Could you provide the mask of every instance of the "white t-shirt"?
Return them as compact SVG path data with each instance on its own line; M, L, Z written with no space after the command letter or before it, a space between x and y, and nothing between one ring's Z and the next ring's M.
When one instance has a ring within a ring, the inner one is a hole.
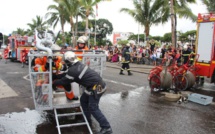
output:
M160 58L161 54L161 48L157 48L159 49L156 49L156 57L159 58Z

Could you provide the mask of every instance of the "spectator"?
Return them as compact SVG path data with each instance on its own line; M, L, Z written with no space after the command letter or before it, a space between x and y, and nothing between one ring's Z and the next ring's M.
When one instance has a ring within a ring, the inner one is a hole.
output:
M156 49L155 47L154 51L152 51L150 56L153 62L153 65L156 66L156 58L157 60L156 55Z
M142 57L143 52L143 48L139 46L138 45L137 52L137 64L140 64Z
M166 46L165 44L161 50L161 58L164 58L166 51L167 51Z
M153 38L150 42L150 47L151 53L153 53L156 45L154 40Z
M115 46L113 53L112 60L112 62L118 62L118 57L119 59L118 55L119 53L119 49Z

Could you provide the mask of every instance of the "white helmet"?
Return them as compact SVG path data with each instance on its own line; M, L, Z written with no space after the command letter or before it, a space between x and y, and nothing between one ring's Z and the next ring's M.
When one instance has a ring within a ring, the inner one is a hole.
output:
M188 46L185 44L183 47L184 50L187 50Z
M128 43L125 45L128 47L130 47L130 44Z
M55 44L54 43L51 47L52 50L61 50L61 47Z
M75 53L71 51L68 51L64 53L64 58L65 62L69 63L67 62L69 62L73 64L76 64L74 63L78 62L78 58L77 60L76 57Z
M86 43L88 41L88 37L84 36L80 36L77 41L79 43Z

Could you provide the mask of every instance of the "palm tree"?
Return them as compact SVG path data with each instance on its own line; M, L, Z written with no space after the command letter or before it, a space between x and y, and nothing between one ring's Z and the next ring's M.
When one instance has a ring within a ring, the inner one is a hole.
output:
M214 13L215 13L215 4L214 0L202 0L202 4L203 2L206 6L208 11Z
M194 22L196 21L197 17L197 16L193 14L191 9L188 7L188 3L196 3L196 0L181 0L175 1L171 0L171 9L170 13L171 13L172 33L172 44L175 44L175 48L176 46L176 35L177 29L176 31L177 19L177 13L179 17L180 18L185 18L189 19Z
M21 35L22 36L26 35L27 32L23 29L19 28L18 27L16 31L13 31L17 34Z
M87 35L88 25L88 17L93 14L93 10L94 12L93 7L97 5L95 4L97 4L102 0L79 0L81 5L84 9L85 10L86 24L85 35Z
M32 23L27 23L27 24L30 28L31 29L27 29L28 33L28 35L33 35L35 29L43 31L46 30L47 26L45 25L48 23L44 22L43 21L42 17L38 16L36 16L36 19L32 19Z
M63 33L62 38L63 44L65 43L65 39L64 34L65 30L64 29L64 25L65 25L68 20L69 22L69 18L67 14L67 13L62 5L58 4L59 5L52 5L48 6L48 8L46 9L50 10L54 10L51 12L46 13L45 17L48 18L50 15L50 17L47 21L48 24L53 26L54 30L59 22L61 26L62 35ZM57 2L56 0L53 1Z
M69 19L68 20L71 26L71 30L73 37L73 44L75 44L75 35L76 35L74 31L75 31L75 25L73 17L74 18L75 16L77 21L77 16L79 15L80 9L80 4L78 0L55 0L58 4L62 6L67 15Z
M170 14L169 0L154 0L156 1L148 0L134 0L133 2L135 9L131 9L125 8L120 9L120 12L124 12L128 14L136 20L139 24L144 26L145 29L144 32L147 38L149 35L150 31L150 27L153 25L163 24L167 22L169 20ZM173 1L176 2L174 7L175 11L175 13L179 14L179 17L191 18L192 21L195 21L195 16L189 9L186 2L180 2L185 0L179 0L177 1ZM196 1L194 0L188 0L191 1ZM182 9L177 9L180 8Z

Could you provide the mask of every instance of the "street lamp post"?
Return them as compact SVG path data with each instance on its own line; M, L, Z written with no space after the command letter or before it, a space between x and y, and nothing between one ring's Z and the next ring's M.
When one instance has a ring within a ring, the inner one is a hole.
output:
M139 22L138 24L138 46L139 44Z

